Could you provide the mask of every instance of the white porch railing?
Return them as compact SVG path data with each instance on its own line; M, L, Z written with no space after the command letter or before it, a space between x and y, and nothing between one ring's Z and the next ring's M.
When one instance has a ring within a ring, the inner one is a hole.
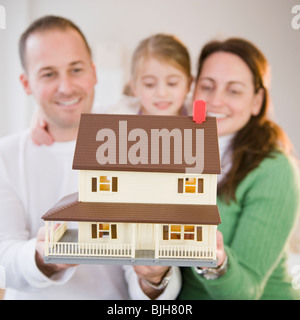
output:
M216 259L216 254L215 250L211 247L199 246L191 246L175 245L177 246L171 245L159 245L157 250L156 251L156 259L163 258L170 258L197 259L204 259L202 260L209 259Z
M132 249L130 244L103 244L81 243L70 243L58 242L49 243L48 250L48 256L54 255L57 256L87 256L92 257L90 256L98 257L96 256L113 257L132 257Z

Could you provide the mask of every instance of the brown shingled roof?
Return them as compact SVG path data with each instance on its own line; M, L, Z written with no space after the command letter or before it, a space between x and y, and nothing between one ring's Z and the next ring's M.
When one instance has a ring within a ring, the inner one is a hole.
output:
M81 118L74 157L73 165L73 169L86 170L138 171L147 172L186 172L186 168L191 168L195 166L185 163L185 159L182 155L182 164L176 164L172 163L163 165L161 160L159 164L154 164L150 163L146 164L132 164L127 162L126 164L119 163L119 121L127 121L127 132L137 128L145 130L150 138L152 129L166 129L170 131L175 128L180 130L183 136L185 129L192 129L194 133L196 129L204 129L204 167L202 173L207 174L220 174L220 166L218 142L216 119L211 117L206 117L206 121L201 124L196 124L192 117L178 116L124 115L92 114L83 114ZM96 140L98 131L105 128L111 129L117 134L116 145L116 155L117 163L100 165L97 160L96 155L97 150L103 142ZM127 141L127 152L137 141ZM174 157L174 147L173 142L170 145L170 156ZM194 156L196 150L195 143L195 138L192 145ZM148 145L149 155L151 148L151 143L149 138ZM161 158L161 147L160 149L160 160Z
M42 219L46 221L77 221L100 222L116 222L141 223L194 224L208 224L217 225L221 222L217 205L197 205L175 204L119 203L87 202L82 202L78 201L78 192L64 198L53 208L43 215Z

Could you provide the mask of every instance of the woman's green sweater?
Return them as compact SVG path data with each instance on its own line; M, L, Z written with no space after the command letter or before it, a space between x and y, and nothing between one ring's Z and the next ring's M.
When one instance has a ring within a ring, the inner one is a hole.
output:
M300 299L300 289L296 290L292 285L292 280L288 273L286 264L287 256L287 242L296 220L299 204L300 190L299 186L298 171L288 158L280 153L276 153L273 158L267 158L262 161L258 168L249 173L239 185L236 191L236 200L227 204L218 197L218 206L222 221L218 228L222 232L226 251L228 258L228 269L225 275L215 280L207 280L197 274L194 269L189 267L181 268L183 279L183 286L178 299L284 299Z

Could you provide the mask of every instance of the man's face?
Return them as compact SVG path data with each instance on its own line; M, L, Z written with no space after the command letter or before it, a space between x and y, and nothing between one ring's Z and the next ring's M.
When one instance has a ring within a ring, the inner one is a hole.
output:
M25 90L29 94L33 94L39 105L51 132L65 132L70 129L75 131L78 129L81 113L89 113L92 108L94 97L94 87L97 82L95 69L88 51L81 36L74 30L70 29L63 31L54 29L47 31L34 33L27 39L26 50L26 73L20 76ZM63 140L58 137L56 141Z

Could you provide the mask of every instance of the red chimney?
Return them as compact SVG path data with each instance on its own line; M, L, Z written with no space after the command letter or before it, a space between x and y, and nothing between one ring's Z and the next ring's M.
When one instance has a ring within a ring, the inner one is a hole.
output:
M205 121L206 117L206 102L202 100L195 100L193 104L193 121L194 121L198 124L200 124Z

